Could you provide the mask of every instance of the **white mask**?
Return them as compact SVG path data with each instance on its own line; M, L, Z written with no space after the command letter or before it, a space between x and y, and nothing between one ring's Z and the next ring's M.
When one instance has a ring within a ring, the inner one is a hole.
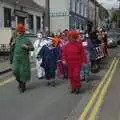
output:
M38 33L37 36L39 39L43 38L43 35L40 33Z
M89 36L87 33L86 35L87 39Z

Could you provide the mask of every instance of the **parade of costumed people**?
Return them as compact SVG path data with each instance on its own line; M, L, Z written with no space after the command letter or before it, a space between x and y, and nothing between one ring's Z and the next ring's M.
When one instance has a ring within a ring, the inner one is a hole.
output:
M21 92L25 92L26 88L26 82L30 81L31 75L30 69L31 69L30 67L29 52L34 50L34 48L32 44L28 38L26 38L24 34L25 34L25 26L22 24L18 24L16 28L16 30L18 34L18 36L16 40L14 54L12 67L13 71L14 74L18 83L18 87L20 91Z
M31 55L34 56L36 65L37 74L37 78L40 79L46 79L47 86L50 86L55 87L57 84L57 80L64 79L62 80L69 79L70 86L71 90L71 93L79 94L82 86L82 81L87 81L87 82L91 81L90 76L93 73L97 73L99 68L98 58L103 55L102 54L104 49L101 46L102 40L107 38L104 38L103 34L102 34L102 39L100 39L101 37L96 31L91 32L90 34L86 33L86 34L81 31L73 30L69 30L65 29L63 32L55 34L55 33L48 37L43 37L43 33L38 31L37 35L37 39L34 41L33 46L29 39L25 37L25 29L24 25L20 24L19 23L16 29L17 35L15 44L13 62L13 72L19 84L18 87L20 91L20 92L24 92L26 89L26 84L30 79L30 69L29 52L31 52ZM101 50L102 52L98 51Z

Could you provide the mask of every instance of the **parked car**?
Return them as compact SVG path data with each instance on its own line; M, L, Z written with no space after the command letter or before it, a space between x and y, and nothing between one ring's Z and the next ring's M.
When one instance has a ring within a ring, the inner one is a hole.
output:
M108 33L108 48L117 47L117 42L116 35L113 33Z

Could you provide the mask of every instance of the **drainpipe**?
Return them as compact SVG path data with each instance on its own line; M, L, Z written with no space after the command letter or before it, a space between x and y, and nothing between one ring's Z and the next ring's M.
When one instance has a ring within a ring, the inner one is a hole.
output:
M47 34L50 35L50 0L46 0L46 4L45 17L45 22L46 20L45 25L45 31L49 33Z

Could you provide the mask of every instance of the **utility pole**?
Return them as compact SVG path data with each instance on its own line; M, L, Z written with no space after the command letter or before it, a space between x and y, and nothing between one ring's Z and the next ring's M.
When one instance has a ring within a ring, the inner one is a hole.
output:
M90 0L88 0L88 21L90 17L90 11L89 13L90 7Z
M95 10L94 22L95 26L94 24L95 29L94 27L95 31L96 29L96 0L94 0Z
M90 9L90 0L86 1L88 2L87 7L88 5L88 11L87 9L88 14L87 19L88 17L88 22L87 27L88 33L91 31L90 26L90 22L89 24L90 18L90 11L89 13Z
M46 4L45 17L45 30L49 36L50 34L50 0L46 0Z

